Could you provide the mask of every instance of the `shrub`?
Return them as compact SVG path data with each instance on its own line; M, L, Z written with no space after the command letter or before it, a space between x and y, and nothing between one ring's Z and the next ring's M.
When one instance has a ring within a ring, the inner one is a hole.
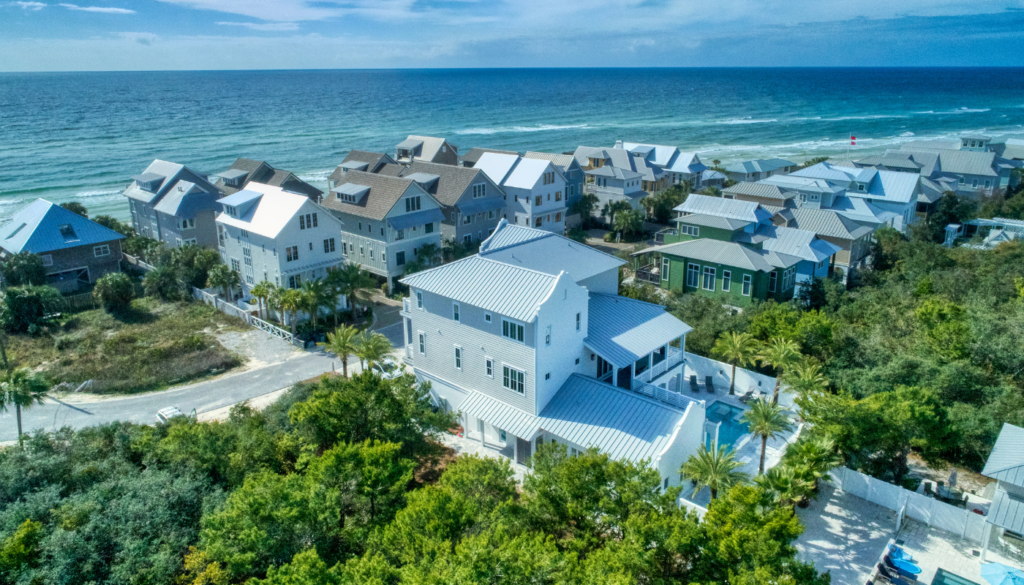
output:
M46 284L47 280L44 266L40 257L27 251L12 255L0 266L0 271L7 286L42 286Z
M100 278L97 282L93 293L95 297L103 306L108 313L122 312L130 308L131 302L134 297L134 286L129 277L122 273L110 273Z
M7 330L15 332L28 332L34 334L38 333L44 325L48 324L53 315L66 308L66 301L57 289L49 286L23 286L8 288L4 297L5 310L4 315L4 326Z
M143 278L143 286L145 294L148 296L156 297L164 301L169 301L180 300L183 295L183 288L175 273L174 269L168 266L162 266L148 272Z

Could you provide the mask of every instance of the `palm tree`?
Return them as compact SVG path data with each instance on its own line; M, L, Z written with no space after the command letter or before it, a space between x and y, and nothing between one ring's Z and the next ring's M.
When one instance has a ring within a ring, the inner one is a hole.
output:
M752 403L750 409L744 413L742 421L748 424L749 432L761 438L762 443L759 470L759 475L764 472L767 439L792 429L792 425L786 415L786 410L779 406L774 402L768 402L763 399L759 399Z
M843 464L844 459L841 453L837 450L835 440L830 436L825 435L815 437L804 437L788 447L783 457L783 462L787 465L801 468L805 471L804 475L813 482L813 488L816 492L821 480L830 481L829 471Z
M362 300L368 303L372 296L376 280L357 264L347 263L342 266L330 272L328 276L328 286L334 288L337 293L345 296L352 308L352 319L355 320L357 313L356 309L358 301Z
M283 317L281 307L281 298L287 289L272 284L266 299L267 311L267 318L270 319L270 311L277 311L283 323Z
M800 477L796 470L788 466L776 466L766 473L759 476L754 480L757 485L772 495L775 504L779 506L791 507L808 495L811 490L811 483Z
M330 289L322 279L317 279L303 283L301 290L304 308L310 315L314 330L316 330L320 308L326 307L330 308L333 295Z
M418 250L417 256L420 261L423 262L426 267L432 267L442 259L442 249L435 244L430 243L422 245Z
M348 378L347 371L347 364L349 356L358 351L357 341L361 336L359 330L352 326L342 325L333 332L327 333L327 342L319 343L317 345L324 347L326 350L337 355L342 362L344 376Z
M772 367L776 375L776 383L772 402L778 403L781 380L784 371L798 363L801 356L798 346L794 341L774 336L762 349L757 359L764 364Z
M219 264L208 270L207 282L207 286L213 288L220 287L224 293L225 298L230 302L234 301L231 291L240 284L240 278L237 272L233 270L226 265Z
M750 477L745 473L736 470L744 465L735 459L735 452L723 446L711 451L702 444L698 452L690 457L682 466L680 471L682 475L691 480L696 484L694 495L702 488L706 486L710 489L712 499L716 499L719 491L726 490L732 486L747 481Z
M801 396L805 396L826 389L829 383L828 379L822 374L821 366L809 360L807 360L802 363L793 366L786 376L786 383Z
M279 303L282 311L288 316L288 320L293 338L296 330L297 311L301 309L303 305L303 295L299 289L286 289L280 294Z
M712 354L724 360L732 365L732 373L729 394L734 394L736 372L737 366L744 367L751 364L755 361L758 349L758 344L755 338L746 333L726 332L717 339L712 349Z
M263 320L267 318L265 310L268 300L275 285L265 280L258 283L251 288L250 291L251 296L257 299L260 316Z
M387 337L377 332L371 332L367 330L356 337L355 342L356 348L353 353L360 359L361 366L365 368L371 368L376 364L382 361L392 350L391 344Z
M18 438L19 446L23 446L23 436L21 412L23 408L27 409L36 404L41 404L46 396L50 386L41 374L32 373L28 368L21 368L6 372L0 380L0 412L6 412L10 405L15 406L18 431Z

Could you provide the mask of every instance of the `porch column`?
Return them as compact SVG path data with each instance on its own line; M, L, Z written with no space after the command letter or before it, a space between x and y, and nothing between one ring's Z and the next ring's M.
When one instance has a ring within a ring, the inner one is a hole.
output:
M477 418L477 426L481 436L480 439L481 446L484 447L485 445L485 422L481 419Z
M518 438L512 435L513 451L513 463L514 465L518 463ZM511 436L510 434L506 436Z

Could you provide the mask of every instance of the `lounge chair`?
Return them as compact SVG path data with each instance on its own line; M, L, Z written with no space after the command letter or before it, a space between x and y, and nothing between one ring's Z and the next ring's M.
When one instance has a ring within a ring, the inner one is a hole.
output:
M697 376L695 375L691 375L690 378L690 385L692 392L697 393L699 393L699 387L697 381Z
M705 385L708 393L714 393L715 391L713 383L713 376L709 375L705 377Z
M892 572L894 572L903 578L915 581L917 580L917 574L921 574L921 568L914 564L904 561L899 561L902 566L898 566L887 552L883 557L884 565Z
M889 553L892 559L896 560L900 560L917 564L914 558L902 548L894 544L890 544L888 549Z
M894 585L913 585L913 581L901 577L886 567L885 564L880 563L877 567L878 571L878 576L882 581L884 583L888 583Z
M739 401L744 404L752 400L753 400L753 389L749 389L744 393L739 395L738 398Z

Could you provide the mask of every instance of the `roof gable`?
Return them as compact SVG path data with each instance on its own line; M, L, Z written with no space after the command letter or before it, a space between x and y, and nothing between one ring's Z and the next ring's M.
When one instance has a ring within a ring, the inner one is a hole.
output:
M348 171L344 177L344 183L332 190L330 194L323 199L321 203L326 208L358 216L376 220L383 220L397 203L409 189L415 189L423 195L437 201L430 194L425 191L411 179L396 177L392 177L360 171ZM354 203L345 201L337 194L345 190L347 185L352 185L368 188L369 192Z
M486 258L552 275L556 275L564 271L570 274L576 282L616 269L625 264L623 260L586 245L553 233L508 223L504 218L498 224L493 234L481 244L479 255Z
M275 186L254 182L250 182L245 189L223 199L219 203L225 207L237 207L238 217L228 215L225 211L217 215L216 222L239 228L269 238L276 238L301 210L310 207L315 211L321 207L304 195L292 193ZM341 222L328 213L322 213L319 221L337 223L340 229Z
M1005 422L1002 429L981 473L985 476L1024 488L1024 429Z

